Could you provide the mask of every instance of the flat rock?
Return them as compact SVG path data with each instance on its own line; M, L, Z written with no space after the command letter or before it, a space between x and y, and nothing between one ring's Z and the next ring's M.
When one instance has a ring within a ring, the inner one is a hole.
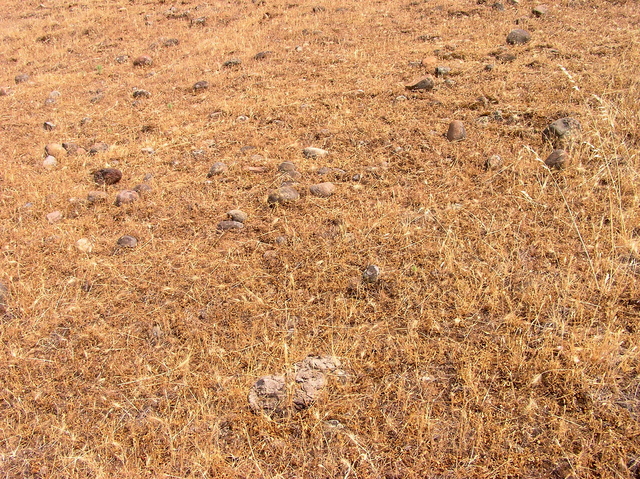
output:
M117 240L117 246L121 247L130 248L134 248L138 245L138 241L135 237L128 235L124 235Z
M91 146L89 150L89 154L94 155L101 152L105 152L109 150L109 145L105 143L101 142L97 142L92 145Z
M324 198L332 196L335 192L335 185L330 182L325 182L317 184L311 185L309 188L310 193L315 196L320 197L324 197Z
M269 51L260 51L262 52L258 52L254 57L255 60L261 60L265 59L270 56L271 56L273 52Z
M424 91L429 91L433 89L435 85L433 78L429 75L421 78L409 84L405 85L406 90L415 91L421 90Z
M84 253L91 253L93 250L93 244L91 240L87 238L82 238L78 240L77 240L75 244L75 247L80 251Z
M566 150L562 149L554 149L550 155L546 158L545 163L549 168L559 170L563 169L570 163L570 158Z
M562 149L570 147L573 143L579 139L581 132L581 125L579 121L571 117L564 117L553 122L544 129L542 133L543 141L549 142L555 149Z
M232 220L223 220L218 223L217 228L220 230L225 231L242 229L246 226L241 222Z
M303 154L305 158L318 158L328 156L329 152L323 149L314 147L308 147L303 149Z
M294 163L287 161L280 163L278 167L278 171L287 173L288 172L296 171L297 169L296 165Z
M63 215L61 211L55 211L46 215L46 218L49 223L53 224L63 219Z
M66 150L64 149L63 145L55 143L50 143L45 146L45 152L47 156L52 156L56 158L61 158L67 154Z
M244 211L236 209L227 212L227 216L228 216L230 220L235 221L233 222L245 223L248 218L248 215Z
M225 163L221 162L215 162L211 167L207 175L207 177L211 177L223 174L225 172L228 170L228 166Z
M300 196L297 190L290 186L284 186L273 192L268 196L267 202L270 204L286 204L298 200Z
M248 399L249 405L253 412L257 414L262 413L282 413L286 407L287 391L285 379L283 376L277 376L271 375L265 376L259 379L254 383L249 392Z
M106 201L106 200L108 196L106 192L102 191L90 191L87 196L87 201L91 203L97 203L101 202Z
M139 200L139 195L136 191L132 190L120 190L116 196L115 205L120 206L124 204L128 204L133 203Z
M31 77L27 74L19 74L15 76L14 80L16 84L27 82L30 78Z
M466 139L466 131L463 123L459 120L455 120L450 123L447 133L447 139L451 142L460 141Z
M532 14L537 17L541 17L547 14L548 12L548 6L546 5L536 5L532 10Z
M242 64L242 62L240 59L236 58L225 61L223 64L223 67L228 68L236 67Z
M508 35L506 39L506 43L513 45L520 45L528 43L531 39L531 34L527 31L523 29L513 29Z
M147 55L143 55L138 57L133 60L133 65L137 67L141 67L148 66L152 65L153 61L151 57Z
M93 177L96 184L101 185L113 185L118 183L122 178L122 173L119 169L113 168L105 168L96 171L93 173Z

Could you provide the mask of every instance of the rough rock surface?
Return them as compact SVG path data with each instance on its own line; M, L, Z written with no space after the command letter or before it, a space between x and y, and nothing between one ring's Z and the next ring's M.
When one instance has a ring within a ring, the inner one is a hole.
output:
M550 142L555 149L562 149L570 147L575 141L579 139L581 132L581 125L579 121L571 117L564 117L553 122L544 129L542 133L543 141Z
M248 396L248 400L250 407L254 413L258 414L263 412L268 414L275 413L279 413L283 412L286 406L287 394L286 382L284 376L275 376L271 375L262 377L255 382L251 388Z

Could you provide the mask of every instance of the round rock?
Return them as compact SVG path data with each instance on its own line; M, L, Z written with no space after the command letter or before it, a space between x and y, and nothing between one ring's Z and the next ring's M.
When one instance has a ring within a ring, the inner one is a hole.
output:
M546 158L545 163L549 168L559 170L563 169L569 164L570 160L569 156L566 150L562 149L556 149Z
M115 203L116 207L125 204L133 203L139 200L139 195L136 191L132 190L122 190L118 192L116 198Z
M228 170L228 166L225 163L221 162L215 162L211 167L207 175L207 177L211 177L223 174L225 172Z
M66 150L64 149L63 145L55 143L50 143L45 146L45 152L47 156L52 156L56 158L61 158L67 154Z
M201 91L206 89L209 87L209 83L206 81L197 81L193 86L193 90L196 91Z
M374 283L378 281L380 276L381 272L380 268L376 265L369 265L364 271L362 276L364 282L370 283Z
M322 182L324 183L315 184L310 186L309 190L311 194L315 196L324 198L332 196L335 192L335 185L330 182Z
M122 177L122 173L119 169L113 168L105 168L94 172L93 175L94 181L99 185L112 185L116 184L120 181Z
M570 147L572 143L579 138L581 131L581 125L578 120L571 117L564 117L553 122L544 129L542 133L543 140L551 143L554 148L558 149Z
M269 204L284 204L292 202L298 200L300 196L297 190L290 186L283 186L269 195L267 200Z
M502 158L498 155L493 155L487 159L485 163L485 169L490 171L495 170L501 168L504 162Z
M58 163L55 157L51 156L47 156L44 160L43 163L43 167L48 170L52 170L55 169Z
M451 142L460 141L466 139L466 131L463 123L459 120L455 120L450 123L447 134L447 139Z
M117 240L117 246L121 247L130 248L134 248L137 246L138 240L134 237L129 235L125 235L123 236Z
M253 412L257 414L262 413L278 413L283 411L286 405L287 391L285 379L283 376L271 376L265 376L259 379L254 383L249 392L248 399L249 405Z
M329 152L323 149L314 147L308 147L303 150L303 154L305 158L318 158L328 156Z
M93 249L93 244L90 239L86 238L80 238L75 244L76 248L80 251L84 253L91 253Z
M133 65L138 67L149 66L153 63L153 61L151 57L146 55L143 55L138 57L133 61Z
M144 195L149 193L152 191L152 187L146 183L142 183L137 185L132 189L135 191L141 196L145 196Z
M218 223L218 229L224 231L234 230L238 230L244 228L245 226L242 222L231 220L225 220Z
M520 45L528 43L531 39L531 34L527 31L523 29L513 29L508 35L506 41L508 44L515 45Z
M278 167L278 171L286 173L296 171L297 169L295 164L291 162L287 161L281 163Z
M236 210L231 210L227 212L227 216L228 216L230 220L235 221L233 222L245 223L248 217L247 213L241 210L235 209Z

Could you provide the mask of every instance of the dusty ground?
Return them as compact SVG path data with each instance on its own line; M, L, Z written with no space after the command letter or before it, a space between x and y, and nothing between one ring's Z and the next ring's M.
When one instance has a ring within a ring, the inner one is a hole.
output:
M1 477L458 478L640 478L639 280L640 276L640 77L639 10L636 1L558 0L540 18L532 14L533 1L504 2L504 10L476 0L263 2L40 2L5 0L0 25L0 159L0 280L7 288L0 327L0 472ZM322 396L307 409L297 410L284 401L281 415L254 414L246 401L252 384L263 375L293 375L295 364L311 354L339 357L345 375L329 375ZM540 134L550 122L569 115L582 123L582 137L570 149L571 164L562 171L549 170L542 162L552 150ZM301 175L295 188L304 193L312 183L335 181L336 193L328 199L307 194L291 205L269 207L266 196L286 179L276 169L282 161L293 161ZM45 144L67 142L87 148L103 141L110 149L96 154L59 155L54 169L43 168ZM403 86L442 65L452 70L429 92L409 91ZM147 181L153 190L131 205L114 206L116 192ZM216 227L230 208L248 213L245 229L221 233ZM122 170L119 185L99 187L91 172L109 166ZM452 119L465 122L467 139L451 144L444 136ZM526 45L508 46L505 37L514 28L526 28L533 37ZM362 272L373 263L382 269L378 282L362 282ZM310 145L328 150L328 158L307 159L301 151ZM125 234L139 239L136 248L118 248L115 241ZM221 160L230 168L220 176L206 177L211 165ZM497 169L484 170L485 159L497 154L505 161ZM90 205L87 193L103 189L108 201ZM325 165L345 170L340 175L317 175ZM152 58L151 66L132 65L141 54ZM84 237L92 252L81 252L75 243ZM148 90L150 97L133 98L134 89ZM51 223L46 216L57 210L63 219ZM208 89L193 90L197 81L208 81Z

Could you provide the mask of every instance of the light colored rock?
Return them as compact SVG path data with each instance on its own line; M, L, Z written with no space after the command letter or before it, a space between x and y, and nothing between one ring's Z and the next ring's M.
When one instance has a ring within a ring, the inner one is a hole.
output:
M53 224L58 222L63 219L63 215L61 211L55 211L46 215L46 218L49 223Z
M106 192L102 191L90 191L87 196L87 200L91 203L97 203L101 202L106 201L106 200L108 196Z
M236 210L231 210L227 212L227 215L232 221L241 223L245 223L248 217L247 213L241 210L235 209Z
M307 158L319 158L327 156L329 152L323 149L314 147L308 147L303 149L303 155Z
M80 251L84 253L91 253L93 250L93 243L90 239L86 238L82 238L78 240L77 240L75 244L76 248Z
M300 196L297 190L292 187L288 186L284 186L270 194L267 200L269 204L286 204L298 200Z
M324 198L332 196L335 192L335 185L330 182L322 182L324 183L315 184L310 186L309 190L312 195L319 197L324 197Z
M242 229L246 226L241 222L240 222L232 220L225 220L219 222L217 227L219 230L226 231L237 230Z
M139 200L139 195L136 191L132 190L122 190L117 193L115 204L116 206L120 206L124 204L128 204L133 203Z
M207 177L211 177L223 174L225 172L228 170L228 166L225 163L221 162L215 162L211 167L207 175Z
M56 168L58 164L58 163L55 157L49 155L44 159L43 163L43 167L48 170L52 170Z
M248 400L250 407L254 413L259 414L259 413L276 414L283 412L286 407L287 393L285 378L282 376L269 375L271 376L265 376L257 380L251 388L248 396Z
M63 158L67 153L62 144L50 143L45 146L45 152L47 156L52 156L56 158Z
M498 155L493 155L487 159L485 163L485 169L488 170L496 170L502 167L502 166L504 162L502 158Z

